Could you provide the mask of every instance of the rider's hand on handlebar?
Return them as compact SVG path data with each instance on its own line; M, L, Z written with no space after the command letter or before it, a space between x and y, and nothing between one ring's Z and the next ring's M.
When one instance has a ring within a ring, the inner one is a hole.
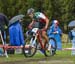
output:
M32 29L32 28L29 24L28 29Z

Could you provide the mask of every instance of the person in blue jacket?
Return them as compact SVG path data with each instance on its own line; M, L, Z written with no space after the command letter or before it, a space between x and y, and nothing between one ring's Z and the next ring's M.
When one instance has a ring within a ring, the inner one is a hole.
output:
M17 21L9 26L9 33L10 41L10 45L15 46L21 46L22 45L23 47L24 42L24 38L23 34L22 27L20 23L20 20Z
M71 54L71 55L75 55L75 27L73 27L73 29L71 31L71 36L72 48L73 48ZM73 49L74 49L74 50L73 51Z
M49 38L52 37L56 40L57 44L57 49L60 50L62 49L62 44L61 39L62 31L59 27L58 24L59 24L57 20L53 20L53 22L48 31L47 32ZM48 42L52 45L54 44L52 42Z

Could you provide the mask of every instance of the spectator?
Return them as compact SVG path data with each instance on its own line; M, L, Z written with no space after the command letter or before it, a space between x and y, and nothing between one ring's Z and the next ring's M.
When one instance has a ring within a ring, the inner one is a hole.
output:
M1 40L3 45L6 44L6 30L4 29L7 29L8 24L8 20L7 16L2 13L0 13L0 37L2 34ZM0 48L0 55L4 55L2 54L4 53L2 48Z
M71 38L72 44L72 48L75 48L75 26L72 31L71 29ZM75 55L75 50L72 50L72 55Z
M6 38L4 38L4 35L6 31L4 30L7 29L8 24L8 20L7 16L2 13L0 13L0 29L2 33L3 39L5 42Z
M20 23L21 20L19 20L9 26L9 33L10 41L10 45L15 46L21 46L22 45L23 47L24 42L24 38L23 34L22 27Z
M57 43L57 49L62 49L61 37L62 33L62 32L58 25L59 24L57 20L53 20L53 22L49 29L47 33L49 37L51 37L55 38L55 39ZM50 44L52 44L51 42Z

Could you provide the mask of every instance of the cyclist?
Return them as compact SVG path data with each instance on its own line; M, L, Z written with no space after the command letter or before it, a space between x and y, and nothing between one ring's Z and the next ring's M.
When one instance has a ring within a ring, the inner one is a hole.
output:
M43 30L42 31L42 34L41 32L43 39L44 37L44 47L46 42L47 44L48 42L48 38L46 34L46 31L48 27L49 21L49 19L45 16L46 15L41 12L35 12L33 8L31 8L27 10L28 17L29 16L32 20L33 21L29 24L29 28L33 28L33 26L36 26L36 22L40 23L39 24L39 29Z

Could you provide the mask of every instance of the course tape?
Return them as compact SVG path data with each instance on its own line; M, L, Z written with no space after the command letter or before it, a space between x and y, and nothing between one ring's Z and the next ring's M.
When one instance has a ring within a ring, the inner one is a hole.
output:
M13 48L14 49L19 48L23 48L23 46L12 46L4 45L0 45L0 48L8 49L9 48ZM64 48L61 50L75 50L75 48ZM25 46L25 48L28 48L30 46Z
M75 48L64 48L61 50L75 50Z
M8 49L9 48L17 49L18 48L23 48L23 46L14 46L2 45L0 43L0 48ZM29 48L29 45L26 45L25 48Z

